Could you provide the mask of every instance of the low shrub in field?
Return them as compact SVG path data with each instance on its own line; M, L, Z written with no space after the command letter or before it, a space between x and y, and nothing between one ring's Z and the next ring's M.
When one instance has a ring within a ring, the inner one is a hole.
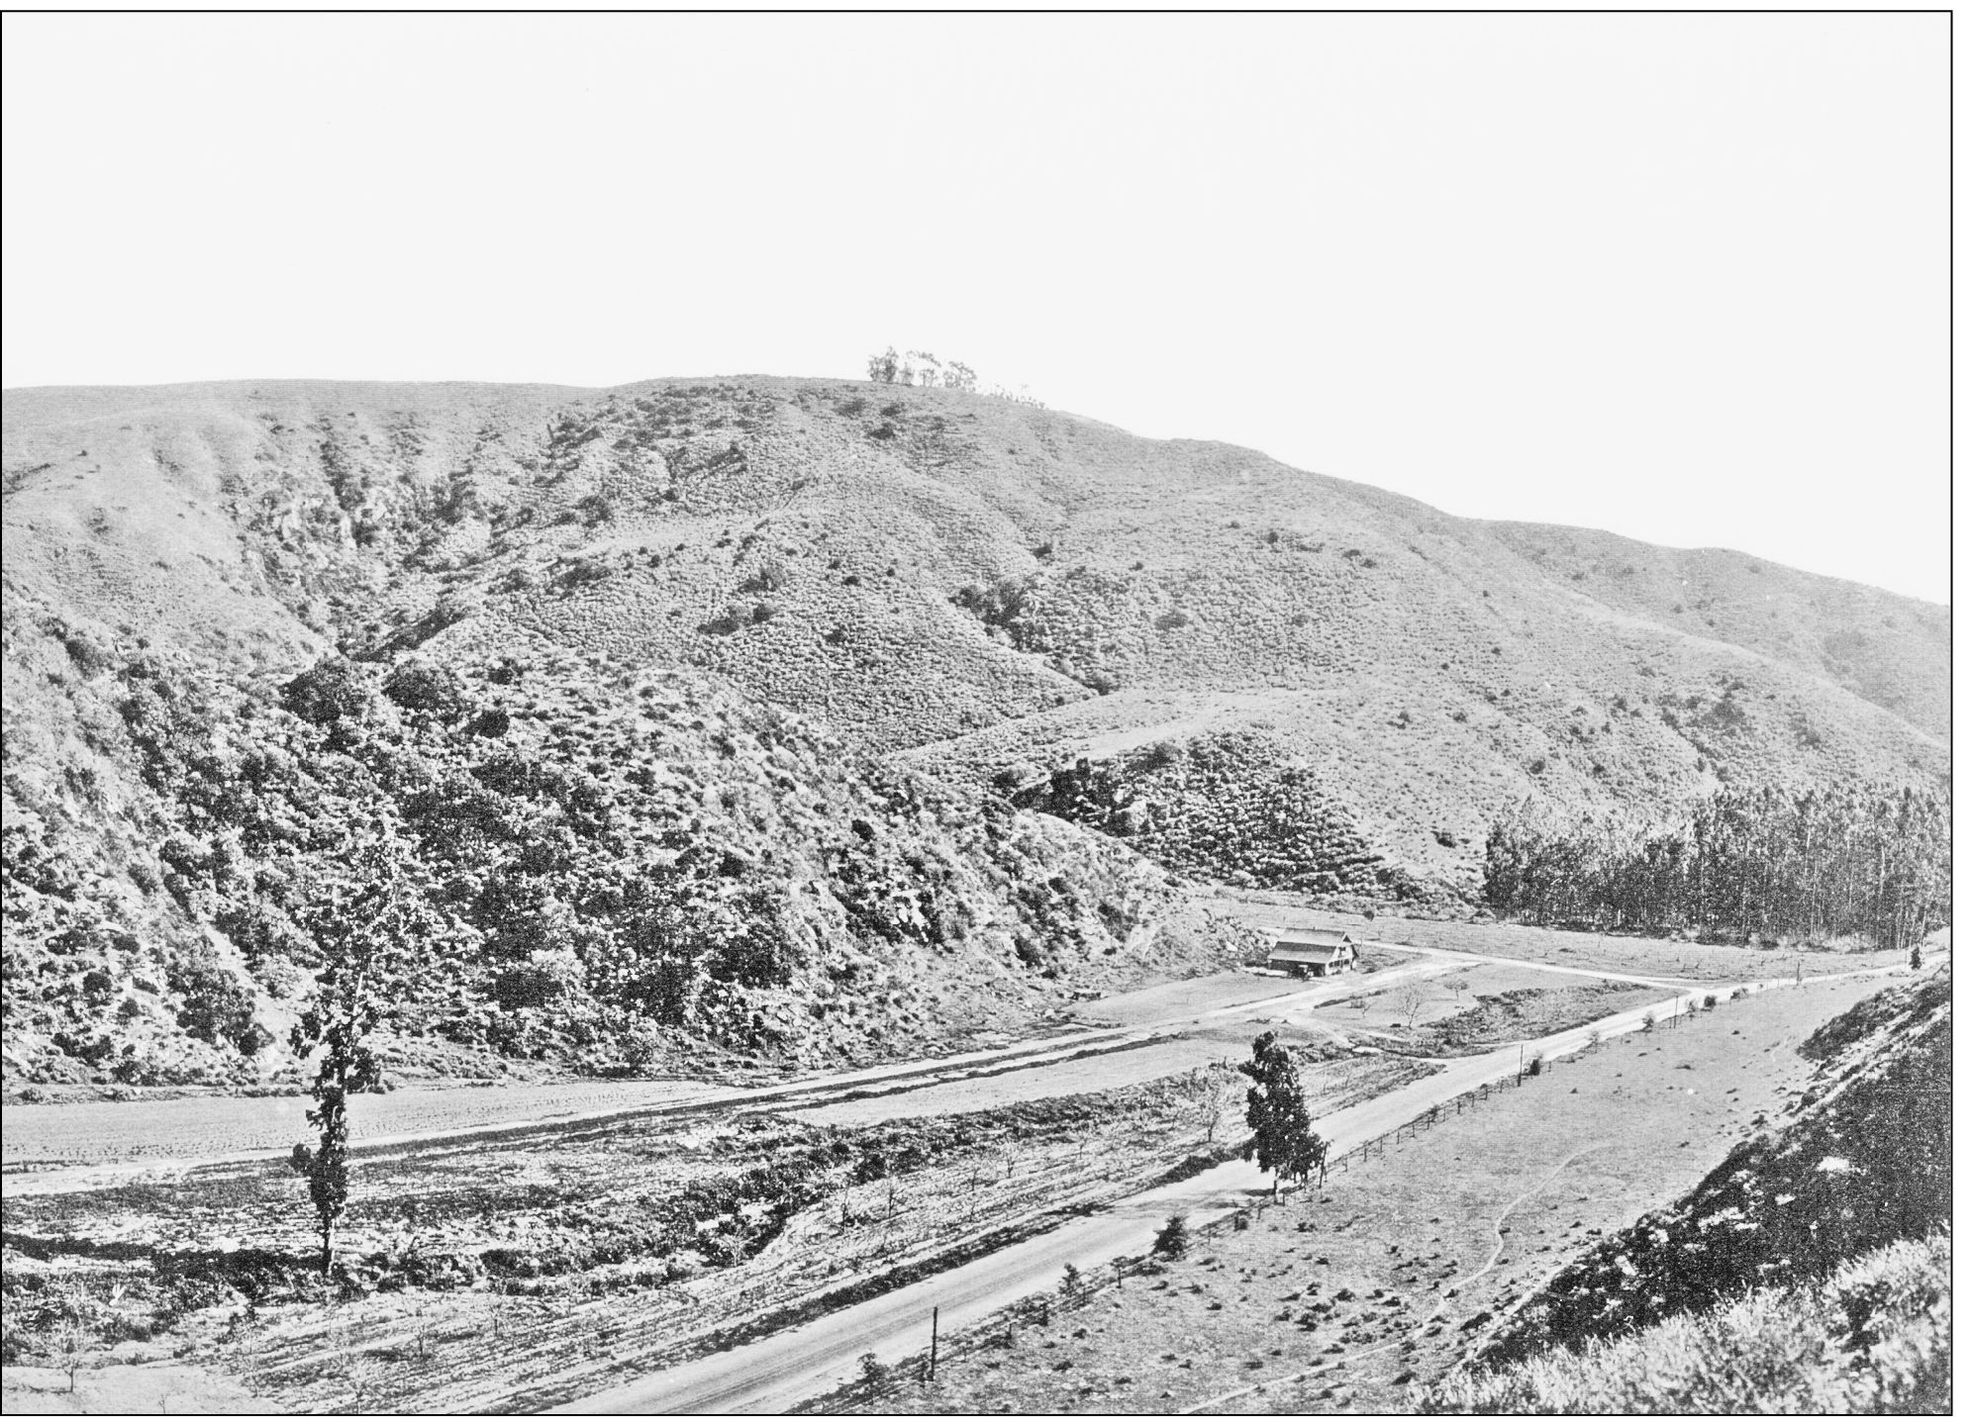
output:
M1186 1216L1181 1213L1174 1213L1159 1230L1154 1242L1154 1251L1167 1258L1176 1259L1186 1257L1190 1243L1190 1234Z
M1950 1237L1940 1233L1926 1240L1899 1242L1850 1263L1822 1282L1806 1288L1760 1289L1708 1313L1679 1315L1633 1336L1595 1342L1580 1351L1557 1350L1498 1372L1457 1375L1417 1394L1422 1411L1486 1413L1886 1413L1947 1411L1950 1403Z

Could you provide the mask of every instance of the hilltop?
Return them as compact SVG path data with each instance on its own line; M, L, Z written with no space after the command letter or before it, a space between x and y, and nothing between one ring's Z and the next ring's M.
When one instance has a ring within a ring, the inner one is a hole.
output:
M875 1053L1149 974L1237 955L1168 885L1165 870L1380 898L1469 902L1491 819L1530 800L1563 812L1670 812L1720 783L1939 782L1946 774L1948 610L1721 552L1668 552L1588 532L1476 522L1223 444L1145 440L1096 421L960 391L736 376L607 389L295 382L7 392L4 402L7 913L36 997L8 1014L9 1075L206 1074L239 1050L216 1023L278 1029L300 948L247 924L277 882L298 899L308 879L281 860L322 855L322 799L413 818L427 792L531 759L494 819L520 839L532 814L579 820L590 779L615 815L742 859L720 896L772 885L771 901L731 915L801 950L785 980L712 997L671 1028L736 1053L813 1059ZM643 855L626 842L562 859L542 893L613 947L626 929L577 894L633 876ZM435 896L494 952L459 975L474 1019L529 937L456 889ZM953 872L954 900L889 923L861 922L839 849L871 841L885 850L881 895L908 903ZM845 1029L797 1020L852 950L886 968L844 992ZM417 873L486 879L512 848L446 852L428 830ZM1035 863L1052 865L1062 907L1020 910ZM593 957L555 983L577 999L608 1000ZM616 1025L585 1053L602 1062L653 1042ZM889 1017L874 986L925 1007L921 1022ZM227 782L250 763L262 781L243 802ZM304 674L348 704L294 693ZM674 726L657 734L647 704L662 697ZM200 980L215 965L246 991Z

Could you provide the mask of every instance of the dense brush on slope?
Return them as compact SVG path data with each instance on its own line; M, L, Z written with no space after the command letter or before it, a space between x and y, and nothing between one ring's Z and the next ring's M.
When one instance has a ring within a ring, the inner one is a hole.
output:
M1082 990L1211 962L1157 871L1120 847L912 773L889 771L792 715L736 698L703 676L614 670L575 656L450 667L413 656L379 667L329 657L281 685L236 683L195 655L150 652L125 661L71 629L37 639L10 614L10 645L27 669L61 681L92 760L15 756L10 719L6 885L7 1065L32 1077L163 1081L286 1074L283 1030L318 958L305 925L351 829L399 825L407 842L406 876L457 935L421 966L425 1022L412 1060L470 1070L499 1057L550 1057L591 1068L701 1065L722 1051L786 1062L852 1061L907 1052L945 1035L1019 1021Z
M1085 759L1016 794L1018 803L1114 835L1162 865L1213 880L1318 893L1370 896L1393 893L1414 899L1424 894L1404 872L1383 862L1363 841L1351 810L1336 804L1304 767L1295 767L1290 748L1258 734L1232 733L1181 743L1166 741L1095 763Z
M1793 1285L1827 1276L1846 1260L1948 1225L1951 1209L1951 1040L1950 979L1947 966L1879 993L1807 1043L1822 1062L1798 1102L1779 1124L1738 1145L1694 1190L1668 1209L1648 1214L1559 1273L1480 1353L1478 1363L1496 1369L1554 1347L1578 1348L1595 1339L1618 1336L1679 1313L1699 1311L1748 1288Z
M1493 1373L1459 1374L1420 1393L1419 1407L1426 1412L1648 1414L1949 1412L1951 1404L1950 1236L1942 1232L1924 1240L1899 1242L1860 1257L1821 1281L1806 1286L1757 1290L1708 1312L1679 1314L1633 1336L1592 1342L1578 1351L1556 1350Z
M633 701L637 676L689 670L705 747L667 747L657 761L714 760L697 793L705 826L682 833L750 860L760 883L790 881L770 919L803 953L801 976L869 946L855 866L812 829L749 822L758 787L806 773L749 771L709 742L752 748L762 702L807 719L809 756L879 835L915 797L948 809L905 851L853 841L916 919L896 914L912 956L942 956L961 904L983 966L1014 957L1021 986L1138 927L1121 850L1001 807L991 789L1102 770L1062 808L1186 869L1286 886L1401 895L1442 887L1475 899L1487 827L1529 799L1569 815L1620 809L1667 817L1722 782L1800 788L1845 779L1936 785L1946 776L1946 612L1788 571L1688 560L1706 608L1679 612L1626 574L1559 569L1523 529L1488 526L1220 444L1147 441L1084 419L955 391L738 377L611 389L309 383L13 391L5 395L4 522L7 912L32 995L8 1000L10 1046L40 1073L175 1075L229 1054L288 988L236 993L265 887L254 817L280 825L280 799L361 814L460 776L504 799L492 818L578 817L584 776L620 784L627 744L571 738L539 755L558 773L477 776L502 735L387 705L381 731L346 740L277 706L277 689L336 652L379 689L413 659L476 707L508 655L548 681L527 691L568 727ZM710 998L705 1034L796 1055L850 1053L866 1032L787 1020L813 982ZM939 1024L994 1017L949 961L884 954L910 1006L944 997ZM1037 879L938 871L952 860L1001 871L1017 836L1075 893L1072 915L1010 910ZM621 817L671 827L643 801L686 795L668 762L655 787L611 792ZM642 874L634 840L596 853L577 878L622 883ZM502 1006L496 1023L460 1034L525 1049L524 1008ZM202 773L252 761L272 781L233 797ZM188 1017L182 1067L133 1030ZM446 869L483 878L506 864L496 837ZM585 944L538 923L543 956ZM1170 768L1145 766L1160 742L1182 754ZM523 938L482 927L497 957Z
M1088 420L955 391L745 378L612 389L278 383L134 390L36 390L6 395L8 587L50 594L61 611L235 660L296 667L328 644L357 655L422 647L440 661L570 647L641 665L704 667L757 696L826 719L860 745L978 781L1021 761L1052 770L1168 738L1243 731L1280 743L1325 807L1350 809L1369 851L1420 879L1477 888L1479 850L1492 817L1531 798L1567 811L1627 809L1668 816L1721 781L1803 788L1843 778L1934 785L1946 769L1948 611L1718 552L1661 552L1573 532L1487 525L1210 442L1150 442Z

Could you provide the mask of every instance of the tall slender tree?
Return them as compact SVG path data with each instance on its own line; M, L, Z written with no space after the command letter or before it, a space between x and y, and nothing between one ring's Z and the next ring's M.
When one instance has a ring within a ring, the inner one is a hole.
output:
M391 827L380 825L354 837L341 854L342 873L302 920L320 955L315 997L290 1032L290 1044L299 1058L314 1060L307 1120L319 1133L315 1147L298 1146L295 1162L308 1176L325 1275L333 1267L333 1235L348 1201L348 1101L350 1095L383 1088L383 1065L371 1040L377 1031L415 999L414 965L447 931L436 913L406 880L408 850Z

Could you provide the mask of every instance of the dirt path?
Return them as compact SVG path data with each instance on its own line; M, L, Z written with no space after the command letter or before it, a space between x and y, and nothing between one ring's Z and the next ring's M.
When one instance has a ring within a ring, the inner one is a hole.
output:
M1457 951L1408 943L1373 941L1366 944L1394 951L1426 952L1434 956L1452 959L1462 964L1508 967L1550 975L1574 976L1593 980L1624 982L1658 989L1702 992L1706 989L1717 989L1735 984L1732 980L1710 982L1702 979L1647 976L1583 966L1572 966L1507 957Z
M1481 1267L1446 1290L1440 1287L1436 1311L1441 1311L1454 1293L1460 1292L1493 1271L1506 1249L1506 1239L1503 1231L1506 1221L1528 1199L1547 1188L1573 1160L1588 1152L1605 1147L1605 1141L1572 1150L1537 1184L1505 1206L1494 1220L1492 1231L1496 1241L1494 1250Z

